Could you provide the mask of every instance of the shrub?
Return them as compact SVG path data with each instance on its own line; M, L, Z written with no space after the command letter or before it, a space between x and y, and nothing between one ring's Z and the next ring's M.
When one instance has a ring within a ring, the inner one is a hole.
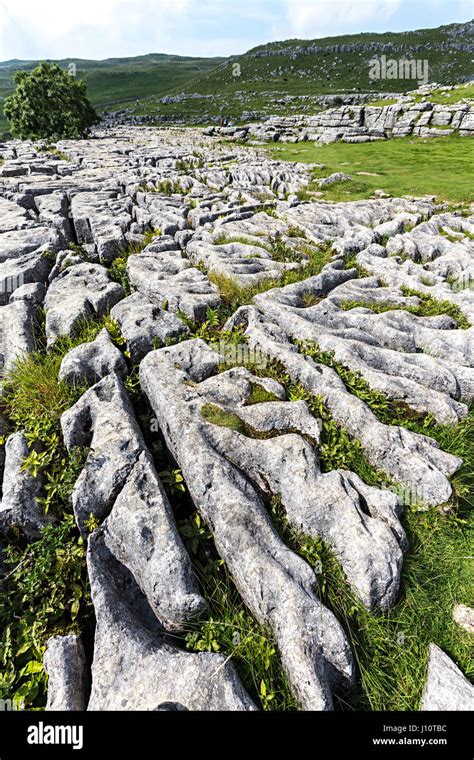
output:
M14 135L22 139L76 139L84 136L90 128L100 120L86 96L86 83L77 80L57 65L43 62L32 71L17 71L14 76L16 87L15 93L6 98L4 112L11 125L11 130Z

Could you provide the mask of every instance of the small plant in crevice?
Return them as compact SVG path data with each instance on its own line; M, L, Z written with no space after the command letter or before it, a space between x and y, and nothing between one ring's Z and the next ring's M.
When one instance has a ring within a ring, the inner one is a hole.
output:
M450 316L457 324L458 329L468 329L471 325L469 321L458 306L449 301L440 301L424 293L403 287L400 289L405 296L415 296L419 298L421 302L418 306L414 306L393 304L389 302L382 302L374 303L370 302L348 301L342 303L340 308L347 311L356 308L363 308L368 309L378 314L390 311L405 311L416 316L423 317L428 317L444 315Z
M425 679L429 644L434 641L451 656L468 676L472 674L469 635L453 622L452 611L455 603L468 603L470 591L470 570L465 560L470 542L465 515L447 515L435 510L424 513L407 512L404 519L410 546L404 564L400 597L393 609L383 614L368 611L347 584L343 570L330 548L324 541L301 534L290 526L279 496L274 496L270 501L269 509L276 528L286 544L310 564L315 570L317 591L321 600L336 616L344 628L354 655L358 671L358 688L353 692L337 695L336 706L341 710L417 711Z
M287 230L286 233L289 238L295 238L306 239L307 237L305 230L297 226L293 225L289 225Z
M182 312L178 310L177 314L184 323L189 329L189 333L183 333L180 340L188 340L191 338L199 338L214 346L217 344L224 344L235 345L246 342L241 329L236 329L229 331L224 329L225 324L233 312L224 304L216 308L207 307L205 320L199 324L195 322Z
M193 567L208 605L209 612L207 618L193 622L185 636L186 647L191 651L202 652L218 652L231 659L238 672L244 686L252 698L264 711L298 710L298 705L291 691L282 667L280 657L272 634L257 623L244 604L222 560L217 553L210 532L198 513L194 512L179 524L180 531L193 563Z
M126 295L130 295L131 290L127 274L126 273L126 269L128 257L120 256L113 261L108 269L108 273L110 278L121 285Z
M343 259L343 266L344 270L356 269L358 278L364 278L372 276L363 266L359 264L358 259L358 252L354 253L346 254Z
M90 257L85 247L81 244L77 244L73 242L68 242L68 249L74 254L82 259L86 262L90 261Z
M187 195L189 191L189 188L185 188L180 184L179 180L173 180L166 178L168 179L163 179L157 182L153 192L169 196L177 194L183 195Z
M24 547L9 545L5 551L6 574L0 580L0 699L12 699L15 703L23 704L25 709L40 709L45 705L47 680L43 665L43 655L47 639L54 635L63 635L70 632L92 634L93 614L85 561L86 546L83 539L79 534L72 515L64 515L60 522L45 527L40 539Z
M169 468L158 473L165 489L168 493L172 495L176 493L186 493L186 488L184 478L179 468Z
M321 421L321 435L318 450L318 456L322 472L328 472L339 469L351 470L357 474L369 485L380 487L387 484L387 478L383 473L379 472L368 462L361 443L353 437L335 421L321 396L316 396L298 384L290 381L287 387L288 398L292 401L303 400L307 403L309 409L316 418Z
M188 174L192 171L196 169L204 167L204 157L201 155L194 155L186 159L187 158L181 158L176 160L175 167L176 171L181 173Z
M102 324L107 330L112 341L116 347L122 350L126 347L127 343L121 332L121 329L118 321L113 318L109 315L107 315L102 319Z
M139 240L135 242L131 242L118 250L118 255L112 262L108 268L108 272L111 279L119 283L123 288L126 295L130 295L131 290L126 270L128 260L130 256L141 253L146 247L152 243L155 238L161 236L161 231L156 228L149 228Z

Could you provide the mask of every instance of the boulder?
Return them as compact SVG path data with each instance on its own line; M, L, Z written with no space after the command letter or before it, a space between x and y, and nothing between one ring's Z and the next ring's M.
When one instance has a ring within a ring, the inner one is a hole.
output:
M46 711L85 711L87 703L87 693L89 685L89 677L84 650L80 636L72 634L62 636L54 636L48 640L43 660L45 669L48 676L48 693Z
M67 383L79 385L83 383L93 384L112 372L122 377L126 377L128 370L127 364L120 350L114 345L106 328L103 328L95 339L89 343L84 343L74 348L66 354L61 363L58 379L66 381Z
M442 649L431 642L429 649L428 670L420 706L420 710L425 711L474 711L474 686L467 680L459 669Z

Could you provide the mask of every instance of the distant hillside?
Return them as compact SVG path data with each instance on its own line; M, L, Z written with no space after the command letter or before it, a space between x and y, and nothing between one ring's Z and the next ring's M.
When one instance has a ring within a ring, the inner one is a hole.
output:
M99 110L119 108L151 95L155 97L182 86L191 79L208 71L220 64L225 59L219 58L196 58L157 54L149 54L143 56L128 58L113 58L100 61L77 59L72 58L54 61L64 68L73 62L77 67L77 75L87 83L89 98ZM7 125L3 115L3 100L14 88L13 75L16 70L32 70L40 61L26 61L12 60L0 63L0 135Z
M289 40L261 45L240 56L225 58L191 58L162 54L150 54L132 58L114 58L101 61L66 59L57 62L65 68L70 63L76 63L78 76L87 81L89 98L100 111L127 110L130 114L147 115L158 121L168 120L189 123L213 123L221 113L237 120L263 117L272 113L310 113L321 107L317 100L320 95L396 92L405 92L418 86L415 80L397 79L370 80L369 75L369 59L383 54L390 58L427 59L430 82L451 84L474 79L474 21L437 28L398 33L365 33L312 40ZM0 113L3 99L13 88L13 74L16 69L32 69L38 61L12 61L0 62ZM0 119L0 135L7 123Z
M376 34L366 33L313 40L288 40L259 46L240 56L227 59L215 68L196 77L184 87L177 87L175 94L184 93L178 102L156 104L156 99L144 100L133 109L136 113L159 114L163 117L194 119L205 114L212 118L223 112L237 119L243 112L276 113L308 112L316 107L311 97L327 94L385 92L405 92L417 87L417 81L400 79L383 79L372 81L369 77L369 60L384 53L389 58L426 59L428 63L429 81L444 84L451 84L474 79L474 21L465 23L409 32ZM236 65L240 66L240 76L236 76Z

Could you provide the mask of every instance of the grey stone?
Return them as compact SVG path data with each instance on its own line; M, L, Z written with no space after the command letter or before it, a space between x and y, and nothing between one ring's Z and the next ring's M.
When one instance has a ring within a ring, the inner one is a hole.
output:
M453 620L460 626L469 633L474 634L474 609L465 605L460 604L456 605L453 611Z
M125 295L122 286L110 280L106 269L100 265L83 263L71 267L65 270L51 283L45 299L46 319L46 333L49 345L53 344L58 338L69 335L82 320L96 316L103 316Z
M13 368L16 362L36 349L35 330L37 323L37 310L34 301L22 299L0 307L0 365L4 374L8 374Z
M168 630L182 630L187 621L200 614L205 609L205 601L198 592L197 583L193 575L191 564L178 532L166 494L154 468L150 455L146 452L142 452L117 498L110 514L104 524L104 541L114 556L130 570L157 617Z
M12 294L23 285L34 283L45 283L53 265L55 258L40 250L38 250L0 263L0 304L4 304L8 302Z
M127 267L127 275L133 287L162 309L164 305L172 312L180 311L194 321L201 321L205 319L207 308L216 308L220 303L219 289L199 270L191 266L189 261L182 258L180 254L172 252L159 254L141 254L129 256Z
M54 636L48 640L43 660L46 673L48 674L48 693L46 711L85 711L87 703L87 692L89 684L89 679L86 660L81 638L73 634L62 636Z
M354 672L351 653L343 632L334 616L321 604L313 592L314 576L310 567L286 547L277 535L255 488L242 472L224 457L209 440L209 426L199 414L203 402L192 386L216 372L219 356L198 339L149 353L140 365L140 381L161 426L168 446L182 471L193 499L205 520L211 526L216 547L226 564L246 604L260 622L271 626L291 685L304 709L332 709L332 688L353 683Z
M292 378L300 383L310 392L323 398L336 421L361 443L370 462L380 471L386 472L389 479L395 480L412 490L418 503L439 504L446 502L452 493L449 477L462 464L460 459L442 451L434 440L400 427L386 426L379 422L364 402L348 392L342 381L333 369L316 363L299 353L289 340L285 330L253 307L244 307L238 311L225 327L230 330L234 326L243 326L248 343L254 349L283 364Z
M61 363L58 378L72 384L94 383L111 373L124 377L128 374L127 364L120 350L114 345L106 328L103 328L93 342L80 344L67 353Z
M38 502L42 489L42 479L34 476L27 470L23 470L24 461L31 453L28 447L24 432L19 431L9 436L5 445L5 458L3 478L2 497L0 504L0 531L6 534L13 532L20 531L30 540L40 538L42 528L51 522L52 518L44 514L41 506Z
M119 377L114 374L110 374L83 394L77 403L62 415L61 424L65 446L69 451L76 446L90 448L84 467L73 489L72 500L78 526L81 531L85 530L84 523L92 516L100 521L106 517L142 452L146 447L127 394Z
M449 657L435 644L431 643L429 649L428 670L420 706L420 710L425 711L474 711L474 687L465 677Z
M133 362L138 362L151 350L165 344L169 340L175 340L188 330L183 322L174 314L153 303L145 296L139 293L134 293L118 303L111 311L111 316L119 323L122 335L127 342L127 347Z
M91 693L88 710L155 710L164 703L171 702L193 711L255 710L254 705L244 690L231 663L219 654L187 652L177 647L166 635L128 571L114 559L98 534L94 534L89 538L88 565L96 622Z
M320 179L318 183L320 188L329 186L337 183L344 182L352 181L354 179L350 176L342 172L336 172L323 179Z
M31 283L25 284L17 288L11 295L9 301L11 303L15 301L19 301L24 300L32 302L34 305L38 306L42 304L45 296L46 290L45 284L41 282L33 282Z

